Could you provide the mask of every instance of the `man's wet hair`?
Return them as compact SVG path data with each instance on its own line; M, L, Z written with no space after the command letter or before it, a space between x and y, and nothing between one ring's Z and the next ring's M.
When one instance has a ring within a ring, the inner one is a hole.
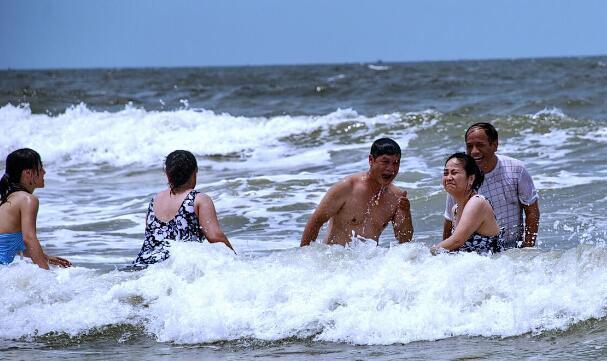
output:
M465 134L465 141L467 141L468 134L473 130L480 129L484 130L488 138L491 143L494 143L498 141L498 133L494 126L492 124L485 122L479 122L470 126L467 130Z
M396 155L401 156L401 149L399 145L393 140L389 138L381 138L374 141L371 147L370 154L375 158L384 155Z
M191 152L184 150L177 150L170 153L165 160L165 173L166 173L171 191L174 194L183 186L188 182L192 175L198 170L197 161L195 157Z
M448 161L454 158L458 160L463 164L463 168L467 176L474 175L475 177L470 190L477 192L484 180L484 173L477 164L475 160L469 155L465 153L461 152L457 152L448 157L444 164L446 165Z

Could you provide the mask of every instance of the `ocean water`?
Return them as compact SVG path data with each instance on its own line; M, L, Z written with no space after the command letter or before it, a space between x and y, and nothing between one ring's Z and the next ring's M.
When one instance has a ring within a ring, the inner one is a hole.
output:
M584 58L220 68L0 71L0 169L8 152L25 145L39 151L47 168L46 188L35 191L41 202L37 233L48 253L68 257L76 266L44 272L23 259L0 268L0 358L23 359L201 359L445 359L583 359L607 357L607 112L607 57ZM453 152L463 150L464 129L476 121L492 121L500 133L499 153L524 160L540 193L541 221L537 247L486 257L471 254L430 256L428 247L441 239L445 193L440 184L444 159ZM328 188L346 175L366 169L370 143L382 135L396 139L404 151L396 184L409 192L415 231L413 243L398 246L388 226L378 245L356 241L347 248L317 244L299 250L298 245L305 222ZM222 226L239 254L232 254L219 244L174 244L170 260L142 271L128 272L120 270L134 259L142 243L145 213L150 198L167 185L162 169L163 156L176 149L189 149L199 159L198 189L213 197Z

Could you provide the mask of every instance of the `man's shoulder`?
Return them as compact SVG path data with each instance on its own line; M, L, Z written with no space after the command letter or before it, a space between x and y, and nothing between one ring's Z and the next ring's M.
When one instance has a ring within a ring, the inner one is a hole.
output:
M363 181L363 177L364 173L358 173L350 175L349 175L343 178L334 184L331 188L333 191L344 190L349 190L353 188L358 184L359 184Z
M501 154L496 154L497 157L500 162L503 162L517 164L522 164L523 162L518 159L508 156Z
M519 171L525 169L525 165L524 162L518 159L503 155L495 155L497 156L500 163L500 166L508 170L515 171Z
M347 176L343 178L341 182L343 182L349 185L355 185L364 182L367 176L367 172L358 172L360 173L355 173Z
M389 185L389 189L391 193L396 195L399 196L405 191L393 183L392 183Z

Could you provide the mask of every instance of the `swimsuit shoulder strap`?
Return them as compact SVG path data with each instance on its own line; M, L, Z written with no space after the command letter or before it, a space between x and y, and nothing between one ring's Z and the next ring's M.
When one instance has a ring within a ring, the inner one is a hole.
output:
M190 191L184 200L184 204L186 203L189 205L193 205L195 200L196 195L199 193L197 190L193 190L191 191Z

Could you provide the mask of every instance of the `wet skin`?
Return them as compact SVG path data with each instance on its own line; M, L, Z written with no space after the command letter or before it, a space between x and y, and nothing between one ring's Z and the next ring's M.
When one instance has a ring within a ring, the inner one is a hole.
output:
M398 173L400 164L400 156L394 155L383 155L375 158L369 155L369 171L355 174L348 177L331 187L309 220L302 237L301 245L304 246L316 239L321 226L328 221L329 227L325 243L346 245L354 235L360 237L377 241L382 232L391 221L397 238L401 243L410 241L413 233L409 204L406 193L391 183Z

